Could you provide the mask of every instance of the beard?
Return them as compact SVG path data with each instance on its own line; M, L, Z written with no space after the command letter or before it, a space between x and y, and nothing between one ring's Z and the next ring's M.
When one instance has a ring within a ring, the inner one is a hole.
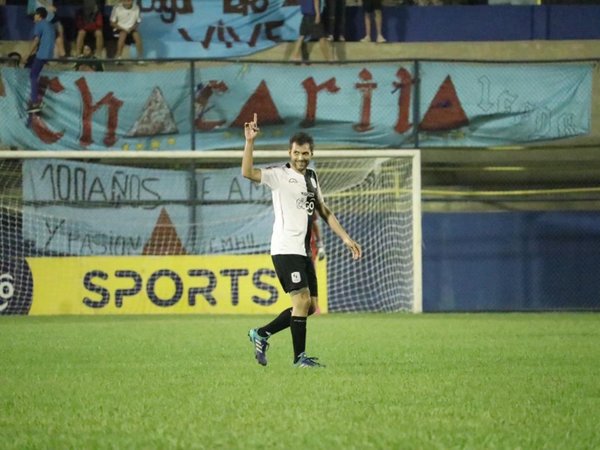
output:
M304 171L308 165L308 162L306 161L293 161L292 164L295 169L299 171Z

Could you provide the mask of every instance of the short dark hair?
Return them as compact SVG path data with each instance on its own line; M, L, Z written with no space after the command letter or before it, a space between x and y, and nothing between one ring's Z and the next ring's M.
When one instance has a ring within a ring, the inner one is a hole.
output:
M8 53L7 57L11 59L12 59L16 60L21 61L22 57L20 53L15 51L11 51L13 52Z
M314 148L314 142L313 138L310 134L303 132L298 132L291 136L289 140L289 148L291 149L294 142L298 145L302 145L309 144L310 151L313 152Z
M48 14L46 8L42 7L38 7L35 11L35 15L38 15L44 19L46 18Z

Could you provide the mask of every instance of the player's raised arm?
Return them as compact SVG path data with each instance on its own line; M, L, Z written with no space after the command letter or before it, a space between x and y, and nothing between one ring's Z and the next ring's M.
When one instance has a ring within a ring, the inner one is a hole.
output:
M360 245L352 239L339 222L329 207L323 202L319 202L319 215L324 219L334 233L343 241L347 248L351 251L353 259L356 260L360 259L362 255L362 250Z
M254 112L253 121L244 123L245 143L242 162L242 176L255 182L261 182L261 170L254 167L253 160L254 141L258 134L259 130L257 123L257 114Z

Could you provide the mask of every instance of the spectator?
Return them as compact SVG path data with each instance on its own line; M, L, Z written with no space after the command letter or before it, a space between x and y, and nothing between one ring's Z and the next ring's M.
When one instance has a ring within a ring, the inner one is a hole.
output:
M309 57L307 42L313 40L318 40L321 50L326 61L331 61L329 44L326 38L321 15L322 4L320 0L300 0L300 4L302 16L299 32L299 36L294 46L292 57L292 61L308 61Z
M76 71L87 71L100 72L104 71L103 64L99 61L97 59L91 47L87 44L83 46L82 54L79 58L79 60L74 67Z
M10 52L7 56L9 60L7 63L9 67L20 67L22 58L20 53L18 52L12 51L14 52Z
M371 42L371 16L374 15L374 19L377 36L375 41L379 43L387 42L382 33L382 0L363 0L363 5L365 29L365 37L360 40L360 42Z
M132 38L135 43L138 58L142 57L143 53L143 46L141 36L138 29L141 19L140 10L137 4L133 4L133 0L122 0L122 2L115 6L112 11L110 18L110 22L116 37L118 37L116 57L121 60L125 44L130 44Z
M46 9L42 7L38 7L35 11L34 16L34 37L32 41L30 52L27 60L30 68L30 82L31 86L30 101L27 111L29 113L39 112L42 107L42 102L39 93L39 78L42 70L48 59L52 59L56 36L55 28L48 22L47 17L48 14Z
M333 41L338 41L342 42L345 41L345 26L346 4L346 0L326 0L324 14L327 24L327 30L328 40Z
M56 57L60 58L64 58L66 55L64 39L64 29L56 15L57 8L54 5L54 0L28 0L27 7L27 14L34 17L37 8L42 7L46 9L47 13L46 21L50 23L54 26L56 35L53 53L49 59Z
M84 0L84 6L77 12L75 21L77 30L76 45L76 55L81 57L86 38L88 33L93 33L95 40L95 46L98 57L101 57L104 48L103 25L103 16L95 0Z

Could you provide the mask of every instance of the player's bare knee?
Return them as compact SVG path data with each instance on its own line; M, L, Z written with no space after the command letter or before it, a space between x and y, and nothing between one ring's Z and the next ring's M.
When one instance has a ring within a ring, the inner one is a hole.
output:
M295 290L290 291L289 294L293 297L301 297L307 301L310 302L310 294L308 288L304 287L306 288L302 288Z
M295 307L304 312L307 313L311 304L311 300L308 288L301 288L301 289L290 291L290 294L292 298L292 302Z

